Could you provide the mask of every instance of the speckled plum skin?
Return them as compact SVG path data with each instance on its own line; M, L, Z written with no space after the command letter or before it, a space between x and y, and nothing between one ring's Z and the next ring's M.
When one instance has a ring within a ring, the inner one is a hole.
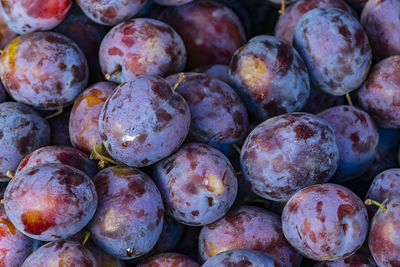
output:
M148 0L99 0L77 0L77 4L81 7L86 16L97 23L107 25L114 25L123 22L137 14L144 6Z
M267 254L257 251L246 249L235 249L226 251L220 253L207 260L201 267L212 267L216 266L223 267L235 267L252 266L275 267L281 267L286 266L282 262L271 256Z
M108 99L103 107L99 117L99 133L108 152L114 159L129 166L136 167L141 167L150 165L166 157L178 149L185 139L188 133L190 124L190 111L188 105L182 96L172 90L170 85L163 79L157 76L142 76L122 85L115 89Z
M96 144L100 144L102 140L99 134L98 127L98 121L101 110L105 102L112 92L117 86L116 84L107 82L100 82L92 85L86 89L79 95L74 104L71 113L69 124L69 133L72 145L76 148L88 154L90 154Z
M2 16L0 11L0 49L2 49L11 41L16 37L17 37L18 34L12 31L5 22L3 17Z
M42 118L31 108L20 103L12 102L5 102L0 104L0 176L5 177L7 170L14 172L23 158L28 154L41 147L49 145L50 139L50 128L48 122Z
M88 81L88 67L86 59L84 55L77 45L70 39L58 33L46 32L37 32L20 36L13 40L4 50L0 58L2 68L0 68L0 76L5 88L12 98L19 102L35 107L37 109L52 110L67 106L72 103L77 96L85 87Z
M168 25L158 20L143 18L138 18L120 24L114 27L104 38L100 46L99 56L100 64L103 74L110 73L120 65L121 71L110 76L111 82L121 83L142 75L156 75L165 76L179 72L184 69L186 62L186 50L183 42L179 35Z
M274 34L275 36L284 40L292 45L295 28L298 22L303 15L309 11L316 8L338 8L356 16L355 12L353 11L345 1L341 0L301 0L288 7L285 11L285 13L280 15L274 29Z
M61 240L48 243L44 245L38 249L27 258L21 267L42 266L77 266L94 267L98 266L95 258L88 249L84 247L79 243L75 241L69 240Z
M383 60L374 66L371 70L366 81L358 92L358 100L362 108L369 113L379 126L386 128L400 128L400 79L398 74L400 69L400 56L393 56Z
M227 84L218 79L216 79L204 74L190 73L185 73L185 77L178 86L175 91L184 97L189 106L191 117L191 123L189 131L189 138L194 141L206 143L224 151L229 150L231 144L239 142L247 135L248 129L248 116L246 108L237 93ZM165 78L172 87L178 81L179 73Z
M62 114L59 115L47 120L49 122L51 130L51 134L50 145L63 146L67 146L71 147L72 145L70 140L69 131L69 122L71 110L71 107L67 107L69 108L64 108ZM53 114L54 114L54 111L47 111Z
M168 214L181 223L188 225L197 226L209 224L223 217L235 200L237 192L237 181L234 170L230 162L221 152L210 146L198 143L190 143L183 146L174 154L156 165L153 177L161 193Z
M136 266L139 267L200 267L200 265L192 259L184 255L177 253L163 253L148 258Z
M186 4L193 1L194 0L154 0L152 1L160 5L172 6L176 6Z
M14 175L21 173L27 169L41 164L50 163L59 163L67 165L75 168L82 171L90 177L94 177L97 173L97 167L95 163L89 159L87 155L77 149L71 147L61 146L47 146L36 150L25 157L20 163Z
M272 118L257 126L249 135L246 139L242 149L240 161L244 176L250 187L256 194L264 198L276 201L286 201L297 191L313 184L325 182L333 176L337 168L339 159L339 153L332 127L323 119L314 115L305 113L292 113Z
M375 262L372 257L368 257L362 254L357 253L343 260L333 261L327 261L318 263L313 266L315 267L377 267L376 263Z
M199 242L199 253L201 261L205 261L217 254L227 250L238 249L249 249L263 252L277 258L287 266L291 266L295 267L300 265L302 257L292 248L286 240L282 232L281 221L278 215L258 207L242 206L230 211L227 215L218 221L209 225L203 227L200 233Z
M400 198L397 196L391 196L382 203L387 209L387 212L380 209L377 211L371 222L368 243L369 248L374 259L378 266L391 267L400 266L400 241L397 234L400 232Z
M230 64L230 79L234 86L246 105L250 114L260 121L267 119L271 117L300 110L305 105L310 92L310 85L309 78L306 67L300 56L288 43L273 36L262 35L253 38L244 46L235 52Z
M30 168L20 173L12 179L7 187L4 198L6 213L17 229L26 235L35 239L45 241L52 241L66 238L78 232L85 226L86 226L95 213L97 205L97 194L93 183L87 175L79 170L64 164L56 163L47 163Z
M351 255L360 248L366 238L368 230L368 216L367 211L362 201L351 191L345 187L335 184L328 184L315 185L308 187L297 192L287 203L282 214L282 227L284 235L291 245L308 258L319 261L332 261L345 259Z
M162 12L159 18L173 27L182 38L187 50L187 68L190 69L206 65L219 64L228 64L234 52L246 42L246 35L243 27L237 15L230 9L222 4L210 1L195 1L186 5L175 7L171 7Z
M336 182L342 182L350 180L359 176L365 172L374 159L376 153L379 140L378 132L373 121L367 113L355 107L346 105L343 105L330 108L318 114L330 124L334 130L337 144L339 149L339 163L338 168L332 180Z
M24 0L2 0L0 4L0 14L4 19L10 29L16 33L23 34L38 31L44 31L52 29L58 25L67 15L72 3L72 0L32 0L28 1Z
M362 12L360 20L369 38L373 53L374 59L378 61L386 57L392 56L400 54L400 36L397 34L392 34L400 31L400 19L399 15L400 11L400 2L395 0L373 0L366 4Z
M311 88L310 93L310 95L305 105L302 109L301 111L313 114L316 114L321 112L332 107L346 104L346 101L344 96L335 96L327 93L323 91L317 89Z
M317 8L308 12L301 17L295 29L294 36L294 46L305 61L310 75L311 83L317 88L334 95L343 95L359 88L367 77L370 67L372 59L372 55L367 36L358 20L350 14L340 9L334 8Z
M155 184L147 175L136 169L128 167L118 166L105 169L98 173L94 180L99 198L99 205L94 217L88 226L89 230L92 234L91 238L99 247L108 253L120 259L131 259L136 258L150 251L156 243L162 231L164 210L161 196ZM128 253L126 249L131 249L133 254Z

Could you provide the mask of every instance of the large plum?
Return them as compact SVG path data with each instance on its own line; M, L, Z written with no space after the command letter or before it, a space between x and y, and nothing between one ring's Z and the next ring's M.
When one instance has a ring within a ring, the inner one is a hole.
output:
M334 95L343 95L359 88L366 78L371 64L372 56L371 50L367 36L357 19L347 12L336 8L317 8L310 11L301 17L295 29L294 38L294 46L305 61L310 75L311 81L315 88L319 89Z

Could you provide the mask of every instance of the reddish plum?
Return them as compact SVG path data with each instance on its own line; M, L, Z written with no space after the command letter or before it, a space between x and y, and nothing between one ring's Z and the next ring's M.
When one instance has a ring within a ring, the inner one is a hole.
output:
M148 258L136 266L139 267L200 267L200 265L196 262L190 258L184 255L176 253L163 253Z
M362 254L357 253L343 260L333 261L329 261L321 262L313 266L316 267L378 267L372 257L368 257Z

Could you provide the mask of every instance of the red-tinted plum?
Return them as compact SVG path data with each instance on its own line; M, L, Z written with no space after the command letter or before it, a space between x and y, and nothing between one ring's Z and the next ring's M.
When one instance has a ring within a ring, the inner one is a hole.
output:
M308 12L301 17L295 29L294 38L294 46L305 61L310 75L311 82L315 88L334 95L343 95L359 88L367 77L372 58L371 50L367 36L358 20L349 13L337 8L317 8Z
M37 31L44 31L52 29L58 25L67 15L72 3L72 0L2 0L0 4L0 13L6 23L11 30L17 33L22 34Z
M301 17L309 11L316 8L338 8L355 15L355 13L344 0L301 0L288 7L285 11L285 13L280 15L278 20L275 26L274 33L275 36L284 40L292 45L294 32L297 24Z
M368 216L367 211L362 201L351 191L345 187L335 184L329 184L314 185L298 191L287 203L282 214L282 226L285 237L295 249L308 258L320 261L332 261L345 259L358 250L362 245L367 236L368 228Z
M100 82L90 86L79 95L74 104L72 109L69 124L69 133L72 145L88 154L90 154L96 144L100 144L102 140L99 134L98 127L98 121L101 110L105 102L116 86L115 84L107 82Z
M75 241L69 240L61 240L48 243L44 245L38 249L28 257L22 265L22 267L43 266L75 266L96 267L98 266L95 258L88 249L87 249L79 243Z
M358 100L363 109L368 112L378 125L385 128L400 128L400 80L399 76L400 64L400 56L393 56L388 58L387 58L375 65L373 67L370 72L366 81L358 92Z
M1 11L0 13L0 49L2 49L18 35L18 34L12 31L5 22L3 17L1 15Z
M224 216L235 200L237 192L237 182L233 168L230 162L221 152L210 146L198 143L190 143L181 147L176 153L164 160L158 163L154 172L153 177L161 193L168 214L178 221L184 224L195 226L205 225L213 222Z
M14 102L5 102L0 104L0 177L5 177L8 170L9 171L14 172L23 158L28 154L41 147L49 145L50 139L50 128L48 122L42 118L31 108L22 104Z
M136 266L139 267L200 267L200 265L192 259L184 255L176 253L163 253L148 258Z
M48 119L48 121L50 125L51 130L51 134L50 145L63 146L72 146L70 139L69 132L69 124L71 109L71 107L67 107L69 108L64 108L62 114L61 114L50 119ZM50 112L54 114L54 111L50 111Z
M106 35L101 44L99 54L100 64L103 74L108 75L107 79L113 82L121 83L142 75L156 75L165 76L179 72L184 69L186 62L186 52L184 44L179 35L168 25L158 20L143 18L138 18L120 24L116 26Z
M186 5L168 8L160 15L160 19L173 27L182 38L187 50L187 68L190 69L206 65L221 64L228 64L234 52L245 43L246 37L244 29L237 15L229 8L221 4L210 1L195 1Z
M182 96L172 90L170 85L162 78L155 76L142 76L120 86L114 90L104 105L99 118L99 133L109 154L116 160L129 166L138 167L148 166L166 157L178 149L185 139L189 130L190 122L190 111L188 105Z
M360 20L369 38L369 39L373 53L374 59L378 61L386 57L392 56L400 54L400 36L393 33L400 32L400 2L395 0L372 0L367 2L362 12Z
M368 257L362 254L357 253L343 260L333 261L327 261L318 263L313 267L378 267L372 257Z
M400 266L400 240L398 234L400 231L400 198L398 196L392 196L386 199L382 204L387 210L386 211L379 209L376 213L371 222L368 243L369 248L374 259L378 266L393 267Z
M47 163L59 163L67 165L75 168L85 173L90 177L94 177L97 172L97 167L95 163L89 159L87 155L77 149L71 147L61 146L47 146L36 150L25 157L20 163L16 171L15 175L21 173L27 169L39 165Z
M376 153L379 140L378 132L373 121L367 113L352 106L344 105L330 108L317 115L327 120L334 130L337 144L339 149L339 163L338 168L332 180L336 182L342 182L350 180L359 176L365 172L374 159Z
M255 193L264 198L276 201L286 201L297 191L305 187L318 183L326 182L333 176L337 168L339 159L339 153L332 127L323 119L315 115L304 113L292 113L272 118L259 125L249 134L242 148L241 157L241 165L245 178L249 183L251 188Z
M282 262L271 256L267 254L258 251L246 249L234 249L232 250L224 251L212 257L205 262L201 267L212 267L216 266L223 267L235 267L252 266L275 267L281 267L286 266Z
M305 105L301 111L304 112L315 114L319 113L325 110L335 106L343 105L347 102L345 102L345 97L343 96L336 96L332 95L320 90L311 88L310 93L310 95Z
M146 4L146 0L127 0L123 1L119 0L77 0L77 3L81 8L88 18L92 20L97 23L107 25L114 25L123 22L137 14Z
M97 205L97 194L93 183L89 177L78 169L59 163L47 163L30 168L20 173L12 179L7 187L4 199L6 212L11 221L19 231L32 238L44 241L52 241L66 238L78 232L88 223L95 213Z
M227 250L238 249L248 249L260 251L275 257L281 261L287 266L299 266L302 258L289 244L284 237L279 216L266 210L257 207L243 206L230 211L227 215L218 221L202 228L199 239L199 254L202 261L205 261L217 254Z
M161 5L174 6L186 4L193 1L194 0L153 0L153 2L154 2Z
M310 87L309 78L305 64L296 50L284 41L272 36L262 35L253 38L244 46L235 52L230 64L230 79L234 86L246 105L250 114L260 121L264 120L274 116L301 110L305 104L309 95Z
M150 178L139 170L133 168L120 166L115 166L103 170L97 174L94 180L99 199L99 204L95 215L88 227L92 234L91 237L94 243L109 254L121 259L131 259L136 258L150 251L156 243L162 231L164 210L160 194L156 186Z
M85 87L88 81L88 68L86 59L84 55L77 45L70 39L58 33L46 32L38 32L20 36L15 39L6 47L1 55L0 60L1 65L0 72L1 79L8 93L17 101L34 107L38 109L50 110L57 109L67 106L73 102L78 95Z
M218 79L212 78L204 74L190 73L185 73L185 77L178 86L175 91L184 97L189 106L191 117L191 123L189 131L189 138L193 141L206 143L215 147L223 151L229 151L231 144L239 142L247 135L248 127L248 116L247 111L243 103L237 94L230 86ZM166 78L172 87L177 81L180 75L176 74Z

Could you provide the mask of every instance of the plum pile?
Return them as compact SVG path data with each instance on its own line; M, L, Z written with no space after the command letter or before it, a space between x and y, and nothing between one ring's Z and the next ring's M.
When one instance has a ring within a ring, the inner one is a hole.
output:
M11 267L74 266L113 267L364 267L400 267L400 0L21 0L1 0L0 5L0 266Z

